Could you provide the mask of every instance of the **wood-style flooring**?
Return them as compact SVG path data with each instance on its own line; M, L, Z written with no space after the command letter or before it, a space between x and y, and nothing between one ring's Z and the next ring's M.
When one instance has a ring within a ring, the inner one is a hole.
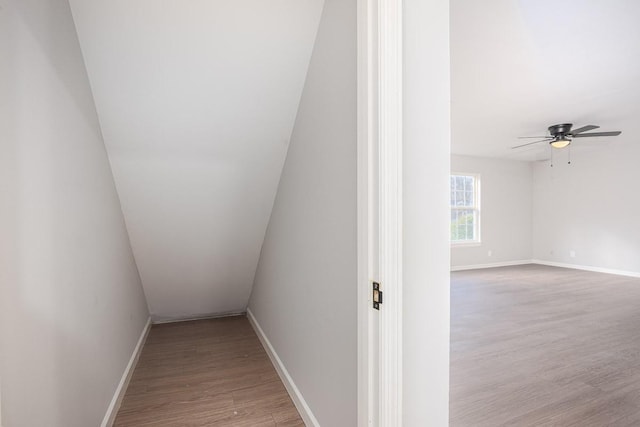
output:
M615 427L640 426L640 279L537 265L528 265L451 273L451 366L450 423L451 427L546 426Z
M266 426L305 426L301 419L275 370L246 317L241 316L215 319L155 325L151 329L114 424L119 427L243 426L251 427Z

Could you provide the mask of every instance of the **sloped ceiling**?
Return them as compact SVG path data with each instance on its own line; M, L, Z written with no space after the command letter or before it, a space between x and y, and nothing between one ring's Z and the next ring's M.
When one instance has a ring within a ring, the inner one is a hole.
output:
M322 8L322 0L71 0L73 13L126 222L151 313L157 320L241 311L245 309L302 90Z
M548 125L567 122L574 123L576 127L587 124L601 125L601 130L622 130L623 134L616 138L582 139L571 144L574 153L584 150L601 150L613 144L635 144L640 136L640 36L640 2L633 0L496 0L489 2L470 0L451 0L452 126L452 152L458 154L533 160L548 157L550 148L545 144L539 144L533 149L510 150L510 147L523 142L516 137L526 135L545 135Z

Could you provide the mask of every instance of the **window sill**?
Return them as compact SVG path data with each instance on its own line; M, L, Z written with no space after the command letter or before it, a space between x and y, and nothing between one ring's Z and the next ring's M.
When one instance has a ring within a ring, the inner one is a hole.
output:
M468 247L478 247L483 245L480 241L470 241L468 242L451 242L450 245L452 248L456 248L461 247L459 248Z

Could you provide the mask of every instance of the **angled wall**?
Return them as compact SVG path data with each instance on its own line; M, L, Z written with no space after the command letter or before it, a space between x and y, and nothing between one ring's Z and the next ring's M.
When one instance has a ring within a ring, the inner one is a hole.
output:
M2 396L2 424L6 427L84 427L100 425L147 319L148 310L129 242L69 6L67 0L3 0L0 4L0 233L0 325Z
M321 426L348 427L356 425L357 395L356 264L356 0L326 0L314 49L275 203L262 249L249 306L250 311L264 331Z

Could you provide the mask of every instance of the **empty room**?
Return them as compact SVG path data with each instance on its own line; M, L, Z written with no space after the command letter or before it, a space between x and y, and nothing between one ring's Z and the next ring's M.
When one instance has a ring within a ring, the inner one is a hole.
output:
M0 0L0 423L3 427L286 426L342 427L448 425L449 389L449 191L450 124L449 1L441 0Z
M635 1L421 0L0 0L0 427L218 426L409 427L473 426L640 426L640 313L640 231L636 225L640 119L640 3Z
M634 183L639 182L640 53L639 4L630 1L596 2L509 1L481 2L453 0L451 6L452 145L451 168L451 353L450 426L632 426L640 424L640 230L635 224L640 206Z

